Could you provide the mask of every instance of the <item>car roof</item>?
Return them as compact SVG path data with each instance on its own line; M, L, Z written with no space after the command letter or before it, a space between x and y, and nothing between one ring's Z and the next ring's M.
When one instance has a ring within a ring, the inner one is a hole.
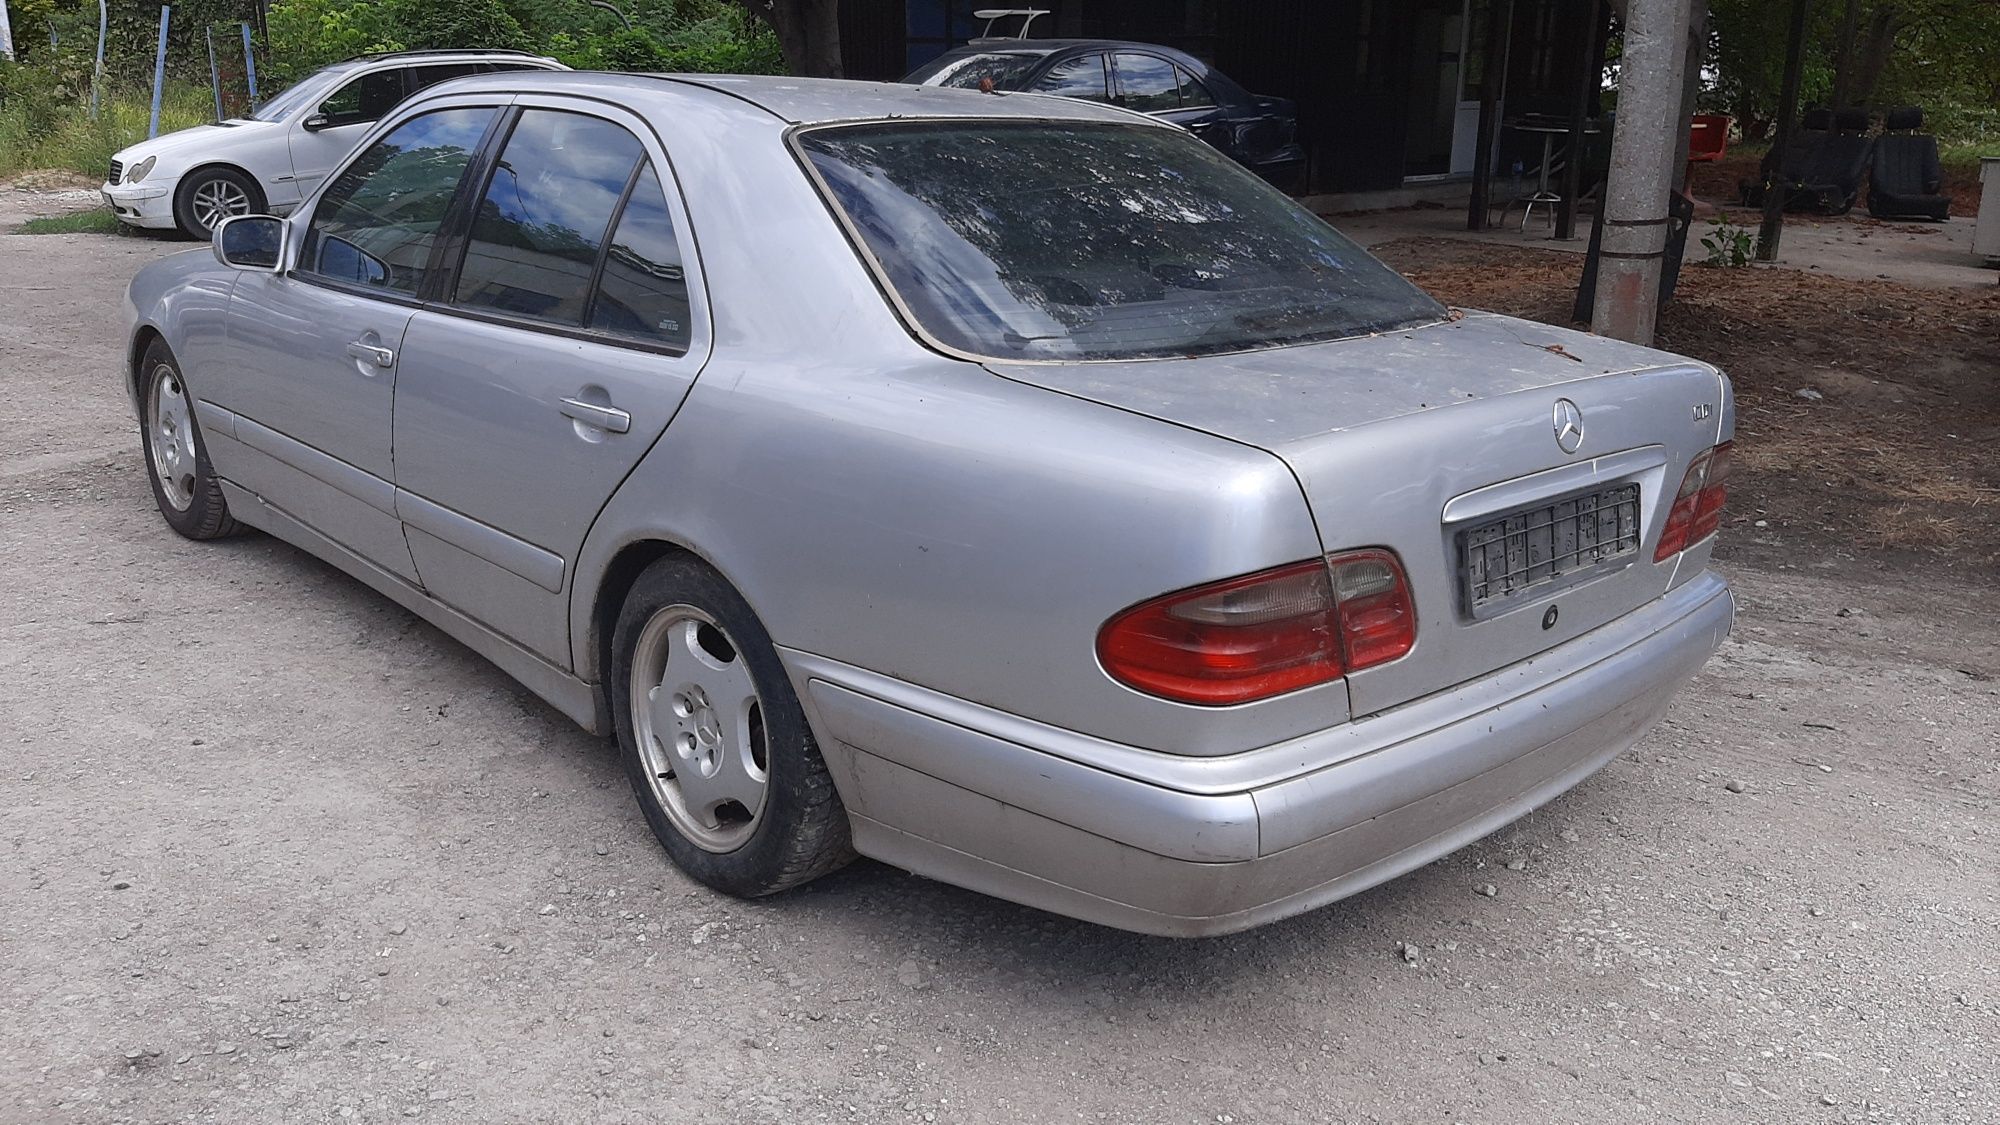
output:
M322 73L346 73L367 68L379 69L417 65L434 65L461 62L484 62L505 61L531 67L558 67L562 65L559 60L546 56L533 55L525 52L464 49L391 52L357 56L322 68Z
M540 72L516 71L461 78L429 88L426 93L496 89L519 92L573 93L608 100L643 113L657 105L664 110L675 88L698 88L728 97L749 113L797 125L920 117L1052 118L1158 125L1157 120L1120 108L1073 99L1026 93L983 94L977 91L882 82L772 76L696 74L641 74L569 71Z
M1177 56L1184 55L1183 51L1153 43L1113 39L1055 38L1041 39L987 38L974 40L945 53L949 55L1003 53L1049 54L1072 49L1131 50L1154 52Z

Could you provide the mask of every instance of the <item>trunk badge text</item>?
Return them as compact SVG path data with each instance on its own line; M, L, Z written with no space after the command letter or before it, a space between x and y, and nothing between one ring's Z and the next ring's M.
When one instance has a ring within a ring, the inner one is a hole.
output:
M1553 427L1557 444L1565 453L1574 454L1581 446L1584 434L1582 412L1574 402L1566 398L1556 400L1553 411Z

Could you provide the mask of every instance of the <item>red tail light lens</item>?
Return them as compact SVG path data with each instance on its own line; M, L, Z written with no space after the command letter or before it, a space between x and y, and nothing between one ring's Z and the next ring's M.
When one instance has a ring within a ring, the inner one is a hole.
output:
M1396 556L1387 550L1367 549L1330 556L1327 561L1333 580L1335 603L1347 669L1357 671L1400 658L1413 648L1416 628L1413 607L1404 573Z
M1718 529L1727 494L1726 484L1732 468L1732 444L1726 442L1700 454L1690 463L1670 511L1655 552L1655 562L1661 562L1714 533Z
M1402 569L1392 552L1366 549L1283 567L1172 594L1136 606L1111 619L1100 631L1097 646L1101 663L1112 676L1137 690L1177 701L1207 705L1228 705L1261 699L1340 678L1347 672L1403 656L1414 643L1414 615Z

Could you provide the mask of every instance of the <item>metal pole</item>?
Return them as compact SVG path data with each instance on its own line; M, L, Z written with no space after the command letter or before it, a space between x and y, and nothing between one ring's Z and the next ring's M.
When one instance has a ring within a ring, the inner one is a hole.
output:
M204 36L211 72L211 81L215 110L215 119L218 123L224 120L224 113L220 77L215 55L212 34L212 25L204 25Z
M92 80L91 97L91 116L93 120L98 116L99 92L103 76L105 47L108 30L108 0L99 0L100 6L99 32Z
M1596 289L1592 327L1599 334L1641 344L1651 344L1656 326L1677 141L1679 136L1682 83L1691 0L1629 0L1619 87L1619 106L1603 209L1600 278Z
M1577 60L1578 73L1568 126L1568 158L1564 171L1561 192L1562 198L1558 205L1555 237L1559 240L1575 239L1575 218L1578 199L1583 189L1583 157L1587 136L1587 119L1591 97L1598 92L1603 77L1603 61L1599 35L1605 18L1600 0L1585 0L1586 17L1578 21L1580 42Z
M1494 0L1489 9L1489 23L1485 52L1485 70L1481 93L1472 195L1469 203L1467 230L1478 231L1487 229L1491 198L1492 174L1502 98L1508 69L1515 0Z
M170 14L170 5L162 5L157 44L148 138L158 136Z
M247 21L240 23L249 98L252 111L259 105L259 99L253 49L251 25Z
M1808 20L1808 0L1793 0L1792 18L1788 41L1787 55L1773 146L1774 159L1771 165L1776 174L1765 183L1764 213L1756 249L1756 260L1770 262L1777 260L1781 238L1786 191L1783 182L1782 160L1788 146L1798 109L1806 28Z

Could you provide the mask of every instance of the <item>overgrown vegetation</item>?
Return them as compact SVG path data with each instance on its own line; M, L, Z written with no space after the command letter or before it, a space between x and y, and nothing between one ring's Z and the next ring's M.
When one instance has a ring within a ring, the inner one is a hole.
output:
M293 80L333 61L370 52L451 47L535 50L579 69L760 73L780 73L785 68L775 35L741 6L721 0L621 0L613 11L582 0L457 0L449 5L419 0L274 0L269 9L270 73L282 80Z
M114 152L146 136L150 109L150 93L136 89L102 89L100 112L94 121L90 115L88 90L75 90L53 83L30 67L0 63L0 179L28 171L54 169L102 177ZM207 88L177 81L169 85L163 97L160 131L165 132L213 120L212 95Z
M272 0L256 61L263 98L326 64L370 52L453 47L522 49L550 55L577 69L757 73L781 73L785 68L776 33L732 0L527 0ZM146 136L153 52L159 9L155 0L111 0L104 75L97 83L101 109L94 119L89 112L97 37L97 4L92 0L9 0L19 63L0 62L0 178L47 168L101 176L114 152ZM250 0L175 0L169 34L168 80L160 126L164 133L214 118L204 27L213 26L228 113L242 113L249 107L237 22L254 18Z

